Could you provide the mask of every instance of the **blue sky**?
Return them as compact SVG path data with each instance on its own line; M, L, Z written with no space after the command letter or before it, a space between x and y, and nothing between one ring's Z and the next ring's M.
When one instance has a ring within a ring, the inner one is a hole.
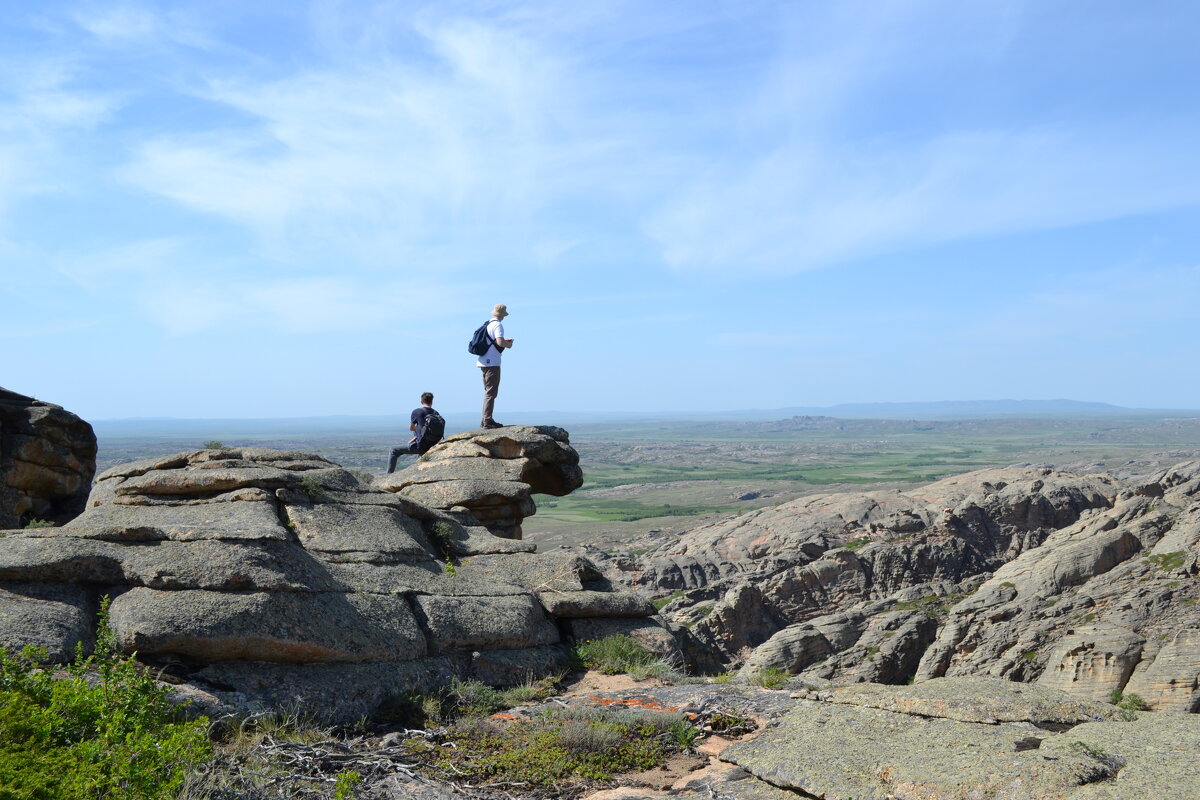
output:
M153 416L244 417L405 413L428 388L443 411L475 411L482 390L465 342L496 301L509 304L511 337L497 411L702 411L878 401L1065 397L1144 407L1200 407L1195 338L1200 295L1200 51L1194 44L1200 9L1188 2L667 2L233 2L2 2L0 51L0 386L62 404L89 419Z

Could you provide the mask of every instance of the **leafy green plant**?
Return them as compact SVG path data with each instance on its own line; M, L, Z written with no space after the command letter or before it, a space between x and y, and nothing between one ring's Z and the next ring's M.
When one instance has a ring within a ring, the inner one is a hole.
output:
M56 523L42 519L37 518L33 518L25 523L24 528L27 529L40 529L57 527Z
M207 718L181 722L167 698L167 689L157 684L133 658L119 656L107 620L107 599L102 606L98 641L94 653L86 658L80 645L73 663L58 673L44 663L45 651L28 647L15 657L0 649L0 797L57 800L169 800L183 784L187 772L210 755Z
M218 440L212 440L206 441L203 445L203 449L209 449L218 450L223 449L227 446L224 443Z
M335 785L334 800L351 800L354 796L354 788L362 782L362 777L356 770L350 770L338 774Z
M871 537L858 537L847 542L842 546L853 551L860 549L872 541Z
M754 672L749 677L749 683L768 689L777 689L787 684L791 679L793 675L782 669L774 667L767 667Z

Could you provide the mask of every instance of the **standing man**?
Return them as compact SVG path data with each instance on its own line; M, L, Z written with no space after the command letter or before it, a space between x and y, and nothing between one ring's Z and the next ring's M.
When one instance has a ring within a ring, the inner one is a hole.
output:
M412 411L410 429L415 435L405 446L392 448L387 469L388 474L393 473L399 456L407 454L422 455L441 439L444 432L445 421L432 406L433 394L425 391L420 398L421 406Z
M493 410L500 383L502 351L513 346L513 339L505 337L503 321L508 314L506 304L496 304L493 309L492 318L487 324L486 331L491 343L486 353L478 357L476 365L481 368L484 388L481 428L491 429L503 427L501 423L496 422L493 417Z

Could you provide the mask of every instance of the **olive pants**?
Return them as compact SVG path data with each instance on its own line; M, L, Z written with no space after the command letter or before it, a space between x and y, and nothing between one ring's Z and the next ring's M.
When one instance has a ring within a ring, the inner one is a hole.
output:
M482 423L486 424L494 421L493 416L494 406L500 384L501 366L490 366L481 368L484 388L484 396L482 410Z

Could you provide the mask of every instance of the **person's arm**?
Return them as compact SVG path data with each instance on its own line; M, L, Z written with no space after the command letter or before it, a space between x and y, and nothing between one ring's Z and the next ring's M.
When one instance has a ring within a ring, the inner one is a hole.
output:
M513 339L503 337L504 329L502 324L498 324L493 339L497 350L501 350L513 347Z

